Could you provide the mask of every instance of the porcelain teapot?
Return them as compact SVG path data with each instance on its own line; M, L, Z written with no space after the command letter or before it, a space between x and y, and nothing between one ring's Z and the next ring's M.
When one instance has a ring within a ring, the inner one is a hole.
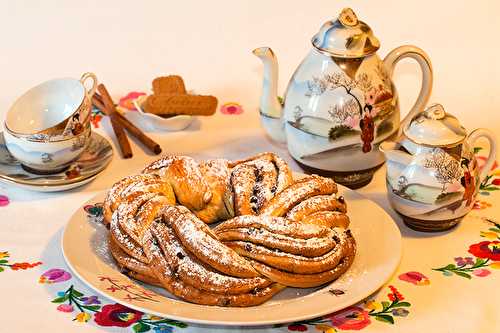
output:
M485 129L475 129L468 136L464 128L454 116L446 112L441 104L434 104L418 114L410 123L403 128L403 134L397 142L386 141L379 146L380 150L384 153L387 160L387 168L386 181L389 201L395 210L402 216L405 223L412 228L423 231L439 231L448 229L455 225L471 210L480 185L495 161L496 151L496 141L491 132ZM479 137L484 137L489 141L490 149L489 156L480 170L474 152L474 144Z
M384 162L384 156L378 149L379 144L396 133L400 124L399 106L397 92L391 78L395 66L399 60L409 57L418 61L422 71L422 86L416 102L403 122L414 117L415 112L425 106L432 88L432 70L429 58L422 50L414 46L401 46L390 52L382 62L376 52L381 45L369 26L357 18L352 9L345 8L337 19L326 22L312 39L312 48L290 79L282 104L278 99L277 91L278 79L278 66L276 57L269 47L256 48L253 53L261 59L264 66L262 95L260 102L261 123L273 140L286 142L291 155L305 170L333 177L336 181L351 187L361 187L371 180L374 170Z

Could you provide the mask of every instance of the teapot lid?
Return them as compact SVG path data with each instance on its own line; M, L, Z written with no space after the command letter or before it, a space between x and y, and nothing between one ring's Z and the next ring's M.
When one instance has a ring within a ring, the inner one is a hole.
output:
M337 56L345 58L359 58L376 52L380 46L378 39L374 36L370 27L365 23L359 20L354 12L351 8L344 8L337 19L326 22L312 39L312 43L315 48L321 51Z
M457 144L464 140L467 134L465 128L461 125L456 117L446 112L441 104L433 104L419 114L405 127L403 129L404 134L412 141L418 144L422 144L428 146L452 146Z

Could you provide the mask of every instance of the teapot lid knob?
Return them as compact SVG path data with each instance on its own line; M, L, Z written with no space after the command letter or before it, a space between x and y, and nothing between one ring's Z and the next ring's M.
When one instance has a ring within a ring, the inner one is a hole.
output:
M358 19L356 15L352 9L350 8L344 8L341 12L339 16L339 20L341 24L347 27L351 27L357 25L358 23Z
M357 18L357 16L351 8L344 8L336 19L329 21L324 24L312 39L313 46L319 51L328 55L343 58L360 58L374 53L379 49L380 45L379 41L374 35L370 27L365 23Z
M439 120L443 119L446 115L444 108L441 104L435 103L428 107L424 112L425 117L429 119L438 120Z

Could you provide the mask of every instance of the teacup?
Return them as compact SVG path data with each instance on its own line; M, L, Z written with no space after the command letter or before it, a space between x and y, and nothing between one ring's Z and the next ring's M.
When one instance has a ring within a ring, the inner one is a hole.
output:
M5 125L4 137L6 146L11 155L17 159L27 171L40 174L48 174L61 172L73 162L87 147L91 133L90 121L87 121L84 128L79 134L57 140L45 140L42 138L37 140L32 138L21 137L12 132Z
M45 136L44 140L59 141L64 138L79 135L90 115L92 106L91 99L97 87L97 77L92 73L84 73L80 80L70 78L52 79L32 88L16 100L6 114L5 127L11 134L31 140L39 140L41 135ZM87 90L85 84L88 79L92 79L92 86Z

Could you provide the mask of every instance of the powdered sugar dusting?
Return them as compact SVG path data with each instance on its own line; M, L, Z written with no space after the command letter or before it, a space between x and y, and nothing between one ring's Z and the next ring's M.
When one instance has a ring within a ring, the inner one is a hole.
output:
M336 200L334 195L322 195L336 192L336 185L332 180L316 176L311 176L294 183L288 165L274 153L264 153L238 162L217 159L198 162L187 156L167 156L150 164L141 175L128 177L115 184L109 192L104 205L106 220L111 219L111 235L122 253L116 260L132 270L145 275L153 273L166 289L177 296L195 303L226 306L239 305L247 306L261 303L283 288L255 270L251 258L267 267L279 268L273 274L287 271L291 274L313 274L331 271L345 255L352 255L355 244L341 229L332 229L323 226L292 221L291 217L310 217L316 211L345 211L345 204ZM231 217L235 214L246 214L223 222L213 230L202 221L211 222ZM178 206L169 206L173 199L172 187ZM199 214L203 221L194 215Z

